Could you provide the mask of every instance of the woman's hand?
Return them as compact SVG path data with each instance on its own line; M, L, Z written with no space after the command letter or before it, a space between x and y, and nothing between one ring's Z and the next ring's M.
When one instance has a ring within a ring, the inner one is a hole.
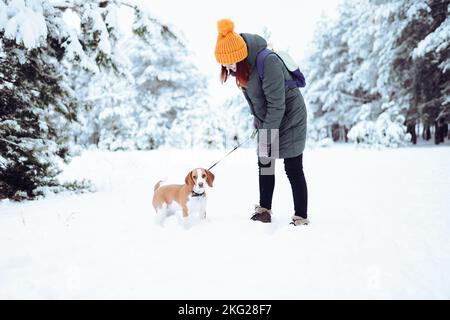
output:
M262 127L262 125L258 119L254 116L253 119L253 125L254 129L258 129Z

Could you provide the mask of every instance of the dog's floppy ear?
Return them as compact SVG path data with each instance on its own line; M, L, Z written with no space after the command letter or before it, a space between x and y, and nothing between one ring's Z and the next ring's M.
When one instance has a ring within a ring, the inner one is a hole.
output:
M206 170L207 180L206 178L207 182L207 185L208 183L209 187L213 187L213 183L215 178L214 174L209 171L210 170Z
M192 171L189 171L185 179L186 186L187 185L191 186L193 187L195 183L194 182L192 176Z

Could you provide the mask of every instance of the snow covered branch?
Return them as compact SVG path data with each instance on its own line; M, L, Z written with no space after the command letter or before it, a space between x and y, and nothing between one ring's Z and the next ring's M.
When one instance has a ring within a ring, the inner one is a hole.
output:
M0 140L13 145L17 147L21 147L20 145L16 143L3 138L0 138Z
M370 100L372 99L358 97L344 92L342 91L338 92L342 95L346 96L354 100L359 101L364 103L372 101Z
M54 8L57 9L64 11L68 9L75 10L73 11L80 12L80 5L75 4L71 2L65 1L60 1L56 2L56 1L51 3ZM115 2L121 5L126 6L134 9L137 6L128 3L126 2L121 1L119 2ZM98 3L98 7L104 8L105 7L111 2L109 1L99 1Z

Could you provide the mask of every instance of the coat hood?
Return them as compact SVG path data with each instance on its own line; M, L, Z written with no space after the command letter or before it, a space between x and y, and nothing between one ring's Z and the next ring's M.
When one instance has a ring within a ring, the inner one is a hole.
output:
M247 63L249 63L251 67L252 70L255 65L256 65L256 59L257 55L259 52L267 47L267 42L265 39L258 35L254 34L242 33L241 35L244 39L247 45L248 53L248 55L246 59Z

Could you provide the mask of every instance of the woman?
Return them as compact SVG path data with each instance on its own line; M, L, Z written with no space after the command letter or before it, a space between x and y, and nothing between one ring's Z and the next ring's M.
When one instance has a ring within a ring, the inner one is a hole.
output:
M267 42L260 36L246 33L238 34L234 32L234 24L231 20L226 19L218 21L218 29L219 33L215 50L216 60L222 65L221 76L222 83L226 81L230 75L235 77L237 85L243 92L245 97L248 102L255 121L255 126L258 130L258 156L260 203L256 205L252 220L267 223L271 222L272 206L272 200L275 182L275 158L284 159L285 170L291 185L295 211L291 224L296 226L309 224L307 217L307 187L302 164L306 138L306 121L307 115L304 100L298 88L289 88L285 87L285 81L292 79L291 75L280 58L275 54L269 54L264 61L264 76L262 81L259 77L256 65L257 54L267 47Z

